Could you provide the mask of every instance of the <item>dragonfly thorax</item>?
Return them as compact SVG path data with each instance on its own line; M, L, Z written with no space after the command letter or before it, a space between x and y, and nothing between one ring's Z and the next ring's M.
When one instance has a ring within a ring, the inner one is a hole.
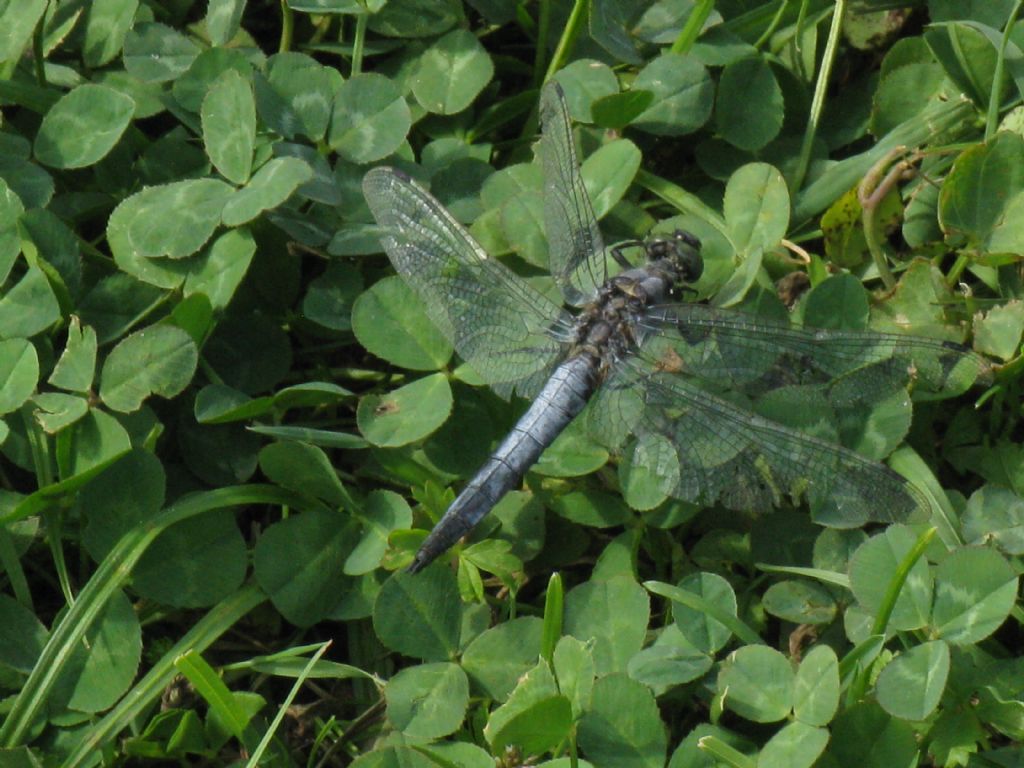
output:
M576 320L575 353L593 358L597 364L596 374L598 380L602 380L614 363L629 353L641 340L638 322L649 306L664 302L676 284L696 280L703 266L698 251L699 241L687 233L678 230L673 237L650 240L643 244L650 259L644 266L629 268L608 280L599 288L596 299L585 307Z

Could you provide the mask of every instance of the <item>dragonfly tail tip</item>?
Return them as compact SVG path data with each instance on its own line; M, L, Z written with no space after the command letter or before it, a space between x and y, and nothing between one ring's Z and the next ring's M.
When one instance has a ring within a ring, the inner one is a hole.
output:
M405 570L406 573L411 574L415 574L421 571L430 561L429 559L422 557L420 552L417 552L413 560Z

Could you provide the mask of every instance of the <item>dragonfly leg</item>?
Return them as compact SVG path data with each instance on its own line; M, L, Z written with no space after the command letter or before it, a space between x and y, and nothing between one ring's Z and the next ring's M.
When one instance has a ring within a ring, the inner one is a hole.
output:
M624 242L610 249L610 254L615 262L620 265L623 269L631 269L633 266L624 255L623 250L627 248L638 247L643 247L644 243L638 240Z

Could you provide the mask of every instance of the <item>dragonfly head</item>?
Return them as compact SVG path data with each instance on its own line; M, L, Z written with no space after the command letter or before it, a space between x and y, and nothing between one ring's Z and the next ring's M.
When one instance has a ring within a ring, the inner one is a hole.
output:
M646 246L648 257L651 261L660 260L668 261L679 282L691 284L699 279L703 271L703 261L700 254L701 244L700 240L692 234L683 230L677 229L673 234L667 237L661 237L650 240Z

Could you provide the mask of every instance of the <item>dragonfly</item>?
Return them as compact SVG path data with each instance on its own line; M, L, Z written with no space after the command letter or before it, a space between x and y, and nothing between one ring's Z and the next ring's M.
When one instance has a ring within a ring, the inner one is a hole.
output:
M752 511L775 508L788 501L807 504L815 521L831 527L856 527L869 522L890 523L924 518L931 510L925 496L899 473L822 435L784 425L752 409L756 400L783 392L782 401L816 414L818 408L851 415L912 386L939 396L959 395L987 372L986 359L956 343L895 333L809 328L680 299L701 276L703 269L700 240L683 230L606 248L580 171L564 92L555 81L542 88L539 109L541 134L536 150L544 176L544 223L549 246L549 269L563 299L560 305L488 253L436 198L401 170L382 165L364 175L363 193L380 229L383 251L461 358L502 398L519 395L532 401L518 422L460 493L420 546L408 570L419 572L475 528L507 492L521 486L526 473L569 424L579 418L596 440L644 467L663 494L700 505ZM626 255L634 250L644 257L637 267Z

